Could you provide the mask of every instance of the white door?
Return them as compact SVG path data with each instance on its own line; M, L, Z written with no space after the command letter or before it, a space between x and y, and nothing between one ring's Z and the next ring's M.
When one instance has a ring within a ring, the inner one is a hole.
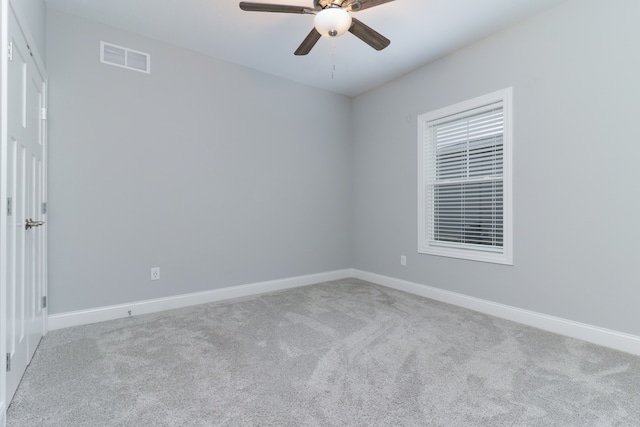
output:
M39 342L45 332L46 256L45 207L46 178L45 97L45 85L43 76L38 68L21 29L14 15L11 11L8 18L9 49L7 103L7 223L6 243L7 247L6 332L7 369L6 388L6 399L10 402Z

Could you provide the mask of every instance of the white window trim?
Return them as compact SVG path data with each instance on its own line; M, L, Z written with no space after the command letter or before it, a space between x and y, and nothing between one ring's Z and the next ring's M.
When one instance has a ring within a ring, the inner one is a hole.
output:
M512 88L508 88L417 116L418 118L418 252L422 254L450 257L500 264L513 265L513 241L512 154L513 115L512 102ZM424 133L430 122L484 106L496 102L502 102L504 122L503 137L503 246L501 252L481 251L456 247L447 247L441 244L435 245L430 243L426 235L426 227L427 213L425 208L424 143Z

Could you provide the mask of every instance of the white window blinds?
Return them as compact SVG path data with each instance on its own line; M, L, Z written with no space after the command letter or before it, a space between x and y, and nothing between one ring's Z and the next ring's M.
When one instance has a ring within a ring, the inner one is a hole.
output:
M476 245L478 250L492 250L502 247L503 239L503 178L502 173L503 137L503 114L501 105L488 106L488 111L475 111L462 117L428 124L425 147L429 150L426 175L427 207L431 221L427 224L428 238L433 242Z
M421 147L421 204L421 252L462 257L476 259L470 252L501 255L505 253L505 109L502 98L471 107L466 103L464 110L447 109L443 114L427 114L422 124Z

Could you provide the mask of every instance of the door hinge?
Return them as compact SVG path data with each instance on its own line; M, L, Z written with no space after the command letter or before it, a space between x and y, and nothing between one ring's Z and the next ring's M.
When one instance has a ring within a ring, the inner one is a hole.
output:
M13 61L13 42L10 42L8 46L8 59L9 61Z
M42 308L47 308L47 296L43 296L42 299Z
M6 353L6 372L7 372L11 371L11 353Z
M41 108L41 119L43 120L47 120L47 108Z
M7 199L7 216L12 216L12 199L13 198L9 197Z
M47 214L47 202L42 202L41 209L41 213L43 214Z

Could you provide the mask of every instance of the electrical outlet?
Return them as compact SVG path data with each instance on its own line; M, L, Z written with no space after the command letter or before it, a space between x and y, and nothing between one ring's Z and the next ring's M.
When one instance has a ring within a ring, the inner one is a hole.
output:
M151 280L159 280L160 278L160 268L158 267L153 267L155 268L151 268Z
M406 266L407 264L406 256L405 255L401 255L400 260L400 262L402 266Z

